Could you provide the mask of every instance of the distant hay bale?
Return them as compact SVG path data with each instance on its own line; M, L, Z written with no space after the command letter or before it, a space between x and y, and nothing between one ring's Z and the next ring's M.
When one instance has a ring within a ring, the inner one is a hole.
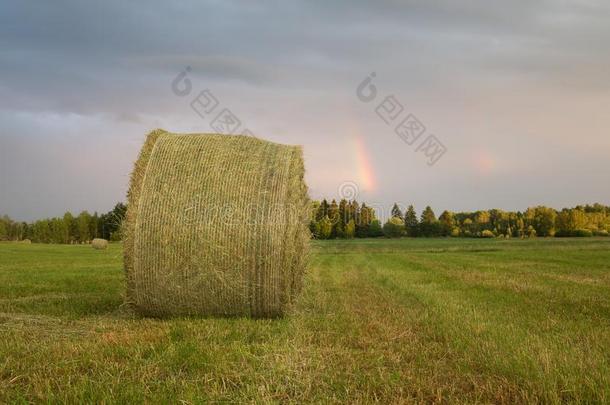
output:
M135 166L128 195L128 209L124 223L125 249L125 268L127 279L127 301L139 314L147 316L186 316L191 315L273 317L283 315L300 290L305 267L309 239L308 220L309 205L301 148L268 142L253 137L210 134L172 134L159 129L149 134Z
M24 239L20 242L23 244L32 244L32 241L29 239Z
M92 240L91 244L94 249L99 250L103 250L107 248L108 246L108 241L104 239L98 238L96 238Z

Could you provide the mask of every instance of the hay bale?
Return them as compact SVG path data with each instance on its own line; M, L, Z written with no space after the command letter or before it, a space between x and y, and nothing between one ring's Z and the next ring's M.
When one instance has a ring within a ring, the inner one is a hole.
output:
M283 315L300 290L306 262L306 252L310 235L308 229L308 202L301 147L282 145L264 141L253 137L210 134L173 134L157 129L148 135L132 174L125 225L125 268L127 279L127 302L140 314L148 316L182 316L195 315L273 317Z
M107 249L108 245L108 241L104 239L98 238L96 238L92 240L91 244L94 249L98 250L102 250Z
M20 242L23 244L32 244L32 241L29 239L24 239Z

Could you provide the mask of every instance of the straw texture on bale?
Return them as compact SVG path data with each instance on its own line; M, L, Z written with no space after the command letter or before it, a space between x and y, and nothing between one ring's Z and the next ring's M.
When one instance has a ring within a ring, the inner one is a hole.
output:
M94 238L96 239L93 239L91 244L93 248L99 250L103 250L107 248L108 246L108 241L104 239L98 238Z
M139 313L146 316L233 316L276 317L284 314L300 290L305 267L309 237L307 188L303 180L304 166L300 147L276 144L252 137L211 134L175 134L156 129L148 135L132 174L125 225L125 267L127 279L127 302Z

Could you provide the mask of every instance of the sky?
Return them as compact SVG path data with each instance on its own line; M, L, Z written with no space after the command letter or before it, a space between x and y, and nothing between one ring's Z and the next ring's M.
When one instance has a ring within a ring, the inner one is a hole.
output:
M17 1L0 2L0 213L25 221L84 210L106 212L125 198L131 169L147 133L158 127L173 132L216 132L215 117L229 110L241 125L226 132L239 133L246 129L259 138L303 146L311 198L353 198L375 205L382 217L394 202L413 204L419 212L428 204L436 210L466 211L495 208L519 211L540 204L558 208L596 202L610 204L610 2L600 0L548 1L389 1L215 1L147 2ZM213 97L215 110L200 115L193 106L202 106L202 93Z

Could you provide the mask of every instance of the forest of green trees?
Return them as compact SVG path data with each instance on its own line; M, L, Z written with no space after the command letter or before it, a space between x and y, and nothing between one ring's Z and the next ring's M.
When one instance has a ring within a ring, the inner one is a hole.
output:
M403 211L396 203L392 208L389 219L382 224L373 208L365 203L344 200L329 202L325 199L321 201L312 201L310 228L313 237L317 239L384 237L471 237L492 238L527 237L608 236L610 231L610 207L598 204L579 206L558 211L552 208L541 206L530 208L523 212L512 212L495 209L484 211L454 213L446 210L437 218L433 210L428 206L418 215L412 204ZM0 241L12 241L29 240L39 243L88 243L94 238L102 238L113 241L121 240L121 226L127 206L119 202L110 212L100 215L84 211L76 216L68 212L62 217L43 219L30 223L13 221L7 216L0 217Z
M501 237L516 237L555 236L559 237L576 236L608 236L610 231L610 207L597 204L568 208L558 211L552 208L542 206L532 207L523 212L511 212L495 209L484 211L454 213L446 210L437 218L433 210L428 205L419 216L412 205L407 208L404 213L398 205L394 204L389 218L383 225L376 217L375 210L363 203L359 204L355 201L342 200L338 203L334 200L313 201L310 229L315 238L324 239L366 237L400 237L404 236L415 237L480 237L484 238Z
M13 241L28 240L38 243L58 243L62 244L81 243L87 243L96 238L103 238L109 240L117 241L121 239L121 224L126 211L126 204L118 203L110 212L100 215L96 213L92 215L86 211L81 212L77 217L67 211L61 218L51 218L39 220L31 223L13 221L7 216L0 217L0 240L9 240Z

